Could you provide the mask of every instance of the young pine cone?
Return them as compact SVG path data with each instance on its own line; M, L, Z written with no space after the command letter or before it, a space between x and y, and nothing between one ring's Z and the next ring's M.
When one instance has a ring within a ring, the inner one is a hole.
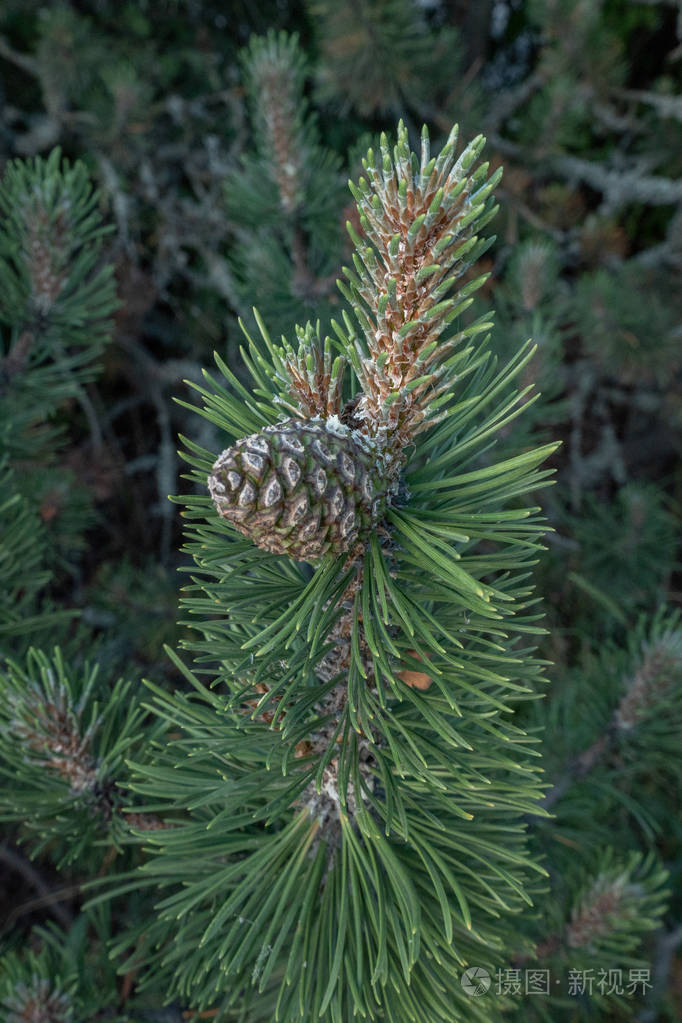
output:
M350 429L335 418L327 421L291 419L268 427L239 441L219 456L208 479L208 487L219 514L233 523L237 529L263 549L301 561L315 561L329 551L339 555L349 551L361 533L372 524L380 498L377 471L371 456L353 437Z

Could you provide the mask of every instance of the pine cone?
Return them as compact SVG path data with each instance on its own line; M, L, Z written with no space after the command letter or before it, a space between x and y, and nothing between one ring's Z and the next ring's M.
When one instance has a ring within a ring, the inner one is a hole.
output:
M233 523L237 529L262 548L273 553L286 554L296 560L315 561L331 550L338 555L348 552L359 536L373 521L380 496L373 480L377 473L371 456L353 437L350 429L334 417L334 421L289 419L242 439L219 456L208 479L209 491L220 515Z

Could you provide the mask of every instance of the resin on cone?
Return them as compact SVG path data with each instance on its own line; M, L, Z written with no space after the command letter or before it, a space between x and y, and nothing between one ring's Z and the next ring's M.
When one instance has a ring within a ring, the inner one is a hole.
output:
M356 440L351 430L335 416L328 419L291 419L268 427L239 441L219 456L208 479L209 491L219 513L260 547L272 553L286 554L295 560L315 561L330 551L337 555L348 552L375 519L380 497L374 476L378 475L373 458L367 448Z

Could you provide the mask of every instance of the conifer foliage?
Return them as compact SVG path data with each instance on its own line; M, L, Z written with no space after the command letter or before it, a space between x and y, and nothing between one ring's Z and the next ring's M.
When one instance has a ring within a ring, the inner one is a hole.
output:
M328 302L336 300L335 282L340 267L343 241L343 203L348 200L337 155L321 144L318 128L304 92L309 69L296 35L271 31L264 37L254 35L240 55L252 124L253 151L241 156L240 167L231 169L224 184L227 211L233 226L234 238L229 257L230 276L239 311L249 317L253 302L252 283L255 277L261 281L259 304L261 314L287 332L312 313L330 312Z
M29 634L32 628L51 625L55 621L34 615L36 598L50 580L47 553L48 540L34 497L49 478L56 479L55 455L61 439L61 430L49 420L64 401L82 396L83 382L95 375L95 360L110 337L110 316L116 305L111 267L101 261L101 245L107 230L99 211L97 194L82 163L70 164L56 148L47 160L16 161L8 165L0 184L0 215L3 219L0 240L0 468L3 485L0 521L4 531L0 562L7 585L0 600L0 640L9 642L14 634Z
M184 669L194 695L155 693L155 711L181 729L181 743L138 765L132 787L169 825L147 839L152 854L143 869L164 895L134 959L199 1008L236 1008L254 987L276 1019L452 1019L453 1005L467 1001L458 980L462 965L505 943L542 870L526 852L523 816L536 808L540 790L532 740L509 716L516 702L535 693L542 668L527 642L539 628L528 574L540 547L542 520L527 495L549 481L542 464L551 445L497 461L487 453L498 431L516 417L527 398L514 381L533 351L526 346L509 366L500 367L490 349L485 317L463 329L459 317L483 279L467 272L488 243L476 233L495 213L485 164L473 169L484 142L480 137L457 154L455 129L436 158L424 129L420 158L411 153L406 129L400 124L394 149L382 137L380 153L369 152L356 194L363 235L353 232L355 270L345 270L350 310L332 324L335 336L318 343L309 326L299 333L303 351L272 342L264 326L243 356L255 380L251 394L219 360L227 387L207 376L203 414L222 429L229 446L219 458L188 443L188 458L205 493L206 475L219 516L206 496L187 497L195 580L183 601L198 631L195 671ZM282 418L282 406L299 406L297 419ZM347 362L346 389L338 382Z
M230 22L211 0L186 3L7 0L0 17L0 163L0 764L0 1023L131 1023L215 1020L219 1023L460 1023L676 1023L682 833L679 816L682 643L678 579L680 368L676 275L680 262L679 152L674 147L681 28L669 3L478 4L389 0L238 5ZM173 510L180 503L186 530L182 624L171 631L176 605ZM174 426L182 430L187 485L174 485ZM171 416L170 391L182 396L180 376L190 377L203 407L182 399ZM499 241L484 238L495 191L502 200ZM435 156L415 128L424 119L440 133ZM149 539L162 515L161 559ZM215 344L217 371L201 374Z
M90 629L76 624L77 611L57 605L52 592L59 579L54 540L35 495L64 477L57 458L64 431L50 419L66 402L84 399L83 384L97 373L96 360L111 337L110 315L116 305L111 267L102 258L102 239L107 230L85 165L69 164L56 149L47 160L16 161L7 167L0 186L0 485L0 563L4 583L0 603L0 821L7 836L21 838L33 858L47 850L60 870L76 863L85 876L94 874L130 838L129 820L139 829L160 826L159 819L135 813L119 785L126 777L125 759L140 744L142 716L138 682L113 678L97 665L97 639ZM111 935L104 911L99 917L82 914L66 933L57 928L34 930L32 949L11 948L11 918L4 920L0 940L0 1019L18 1023L32 1019L42 1023L78 1023L110 1009L117 1001L115 969L106 959L106 942ZM66 550L78 543L80 493L70 494L68 485L63 517L76 528L63 537ZM1 857L38 877L4 841L0 848ZM71 921L48 891L47 904L57 903L56 915L64 926Z
M98 198L82 162L70 167L56 148L47 160L17 161L7 167L0 191L0 210L3 220L3 241L0 256L0 322L10 330L2 366L6 401L12 401L0 439L4 448L25 450L27 428L35 422L44 419L57 402L74 393L78 383L85 379L110 332L108 318L115 307L112 268L99 263L102 235L108 233L97 208Z

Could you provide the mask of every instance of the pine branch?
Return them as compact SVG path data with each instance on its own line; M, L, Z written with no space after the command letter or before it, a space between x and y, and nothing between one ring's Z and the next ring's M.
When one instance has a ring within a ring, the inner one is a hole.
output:
M434 401L451 386L447 363L463 336L447 337L448 326L472 301L467 297L486 280L486 275L457 290L455 299L445 297L490 242L480 242L474 231L489 222L496 209L489 197L502 172L486 183L487 163L470 176L467 172L482 149L483 140L480 136L455 160L456 127L437 159L431 160L428 133L423 133L420 165L410 155L406 129L401 124L393 161L384 135L382 139L381 172L371 149L364 166L369 178L353 186L365 238L351 234L358 253L354 259L357 274L344 270L351 284L346 296L354 305L367 348L367 355L359 351L354 365L363 392L354 413L369 437L378 442L389 479L393 484L404 459L403 453L416 435L441 419L433 411Z
M3 220L0 259L0 324L6 328L0 343L0 389L5 427L0 434L0 448L17 457L37 459L55 444L57 432L54 428L35 429L63 399L79 394L82 383L94 373L93 361L110 337L110 316L116 305L111 266L100 266L101 243L108 229L102 222L98 207L99 196L92 188L84 165L70 165L56 148L47 160L15 161L7 164L0 187L0 214Z
M94 347L106 336L109 316L115 307L111 267L97 267L102 236L109 230L102 225L97 209L98 194L92 190L84 165L62 161L59 149L55 149L48 160L16 161L6 168L0 192L0 210L5 217L6 253L0 264L3 286L0 320L24 331L39 331L41 335L59 329L65 339ZM74 327L81 327L87 321L91 329L87 338L74 332Z
M37 627L38 623L31 617L36 608L36 597L49 581L51 572L45 568L46 537L36 510L31 503L17 492L17 481L15 472L7 466L7 459L0 461L0 491L9 496L0 503L0 529L3 540L0 550L0 568L4 582L2 593L0 597L0 637L6 638Z
M243 59L261 153L272 157L272 166L282 209L287 218L296 212L303 202L305 182L310 172L307 164L310 157L310 128L306 124L306 112L303 100L303 58L298 46L298 37L271 31L266 38L253 37Z
M430 30L420 8L405 0L356 0L340 5L323 0L315 0L310 7L323 56L318 73L318 88L321 98L338 106L344 114L353 108L364 118L383 113L396 118L410 108L425 117L428 107L442 108L441 94L450 84L460 61L460 45L454 30L443 26L436 32Z
M633 665L621 683L621 693L607 726L599 737L562 769L557 780L542 801L542 808L549 811L577 784L599 767L608 765L616 751L623 755L629 744L637 744L638 733L655 719L657 728L669 737L674 735L679 723L677 707L682 690L682 634L676 616L672 615L668 620L661 616L653 621L649 638L643 640ZM658 748L662 747L659 736Z
M584 960L595 975L600 967L611 969L616 961L620 967L639 962L635 954L647 933L657 928L665 907L667 875L653 853L646 856L636 852L624 856L611 849L602 849L598 853L599 869L590 871L583 870L581 878L570 889L577 887L578 893L556 931L537 942L534 956L522 955L515 958L515 963L522 965L532 962L568 962L574 970ZM602 1003L606 1000L595 989L596 1002Z
M152 1011L133 993L120 990L115 966L107 955L110 922L105 912L89 914L80 914L69 927L62 929L53 924L35 928L24 943L7 950L0 960L0 1015L4 1023L80 1023L97 1020L115 1020L119 1023L135 1023L146 1018L153 1018ZM158 988L153 991L151 1005L160 1004L164 993ZM176 1019L182 1018L178 1009Z
M254 133L255 153L243 156L239 170L228 174L225 191L228 215L236 228L237 239L223 283L235 292L245 315L250 308L253 287L259 288L261 310L287 328L314 309L323 310L338 273L342 240L340 226L343 199L338 157L323 147L304 92L306 65L297 35L271 31L264 37L253 37L241 56Z
M115 846L126 840L131 826L142 832L164 826L156 815L145 815L132 807L129 816L116 785L125 779L124 759L139 742L138 728L143 714L129 684L119 680L106 694L98 683L97 670L86 667L79 673L71 673L58 649L51 660L42 651L30 650L25 668L10 659L0 672L3 728L0 737L0 773L14 782L0 797L0 819L21 822L38 837L31 842L36 850L51 839L61 844L53 851L62 862L69 862L89 852L91 858L96 844L104 833Z
M454 977L463 962L477 962L482 948L501 948L538 867L526 850L523 816L535 808L541 791L533 739L508 714L518 701L533 698L543 669L530 644L540 627L528 575L541 547L542 523L537 506L525 507L523 496L546 484L551 473L540 466L554 445L489 461L488 446L523 409L527 392L514 383L533 354L526 345L501 369L488 349L486 318L464 327L457 320L481 280L460 280L487 243L473 234L493 213L485 167L469 173L483 140L455 155L455 134L433 161L424 131L421 164L410 152L402 125L393 158L384 139L382 172L370 151L358 192L363 238L354 237L359 254L346 291L361 334L346 311L331 340L309 326L297 330L298 346L274 344L259 316L260 342L248 338L242 357L254 381L251 392L217 356L224 384L205 373L202 414L228 438L220 458L185 439L192 479L211 490L184 498L194 571L184 600L196 670L168 651L192 694L151 687L155 712L183 736L173 752L161 742L134 769L131 791L170 826L145 834L148 877L166 891L134 957L125 941L126 963L188 995L196 1011L240 1011L246 1002L283 1019L380 1017L388 1004L397 1023L416 1018L443 1019L471 1007Z

